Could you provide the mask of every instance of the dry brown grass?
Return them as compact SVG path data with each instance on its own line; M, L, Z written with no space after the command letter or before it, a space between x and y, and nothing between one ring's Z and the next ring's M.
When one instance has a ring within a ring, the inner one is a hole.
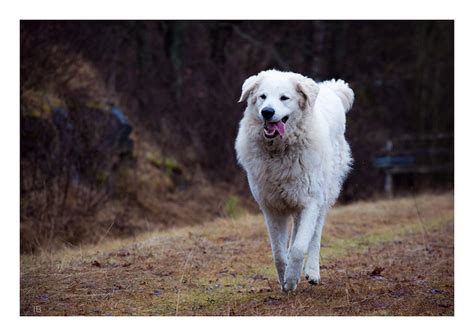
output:
M303 279L296 292L288 295L280 292L262 217L246 214L234 219L219 219L201 226L186 227L151 233L128 239L104 241L97 245L21 257L21 315L454 315L453 193L439 195L428 195L373 202L362 202L336 208L331 211L323 236L322 259L322 285L311 286Z

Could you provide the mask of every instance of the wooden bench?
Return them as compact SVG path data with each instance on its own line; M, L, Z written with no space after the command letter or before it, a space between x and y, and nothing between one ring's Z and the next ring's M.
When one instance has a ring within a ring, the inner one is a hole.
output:
M454 170L454 137L452 134L440 133L435 134L415 135L405 135L392 139L386 141L385 146L381 151L377 152L372 162L375 168L384 170L385 174L384 191L389 194L393 193L394 187L393 176L400 174L428 174L441 173L452 174Z

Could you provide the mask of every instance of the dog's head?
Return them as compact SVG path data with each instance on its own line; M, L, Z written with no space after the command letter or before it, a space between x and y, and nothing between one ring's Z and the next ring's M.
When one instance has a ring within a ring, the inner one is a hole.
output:
M288 134L292 132L305 115L311 112L317 97L319 90L318 85L311 79L295 73L289 72L283 72L275 70L267 70L246 79L242 87L242 93L239 102L247 100L249 116L262 124L262 136L268 139L273 139L278 136L282 139Z

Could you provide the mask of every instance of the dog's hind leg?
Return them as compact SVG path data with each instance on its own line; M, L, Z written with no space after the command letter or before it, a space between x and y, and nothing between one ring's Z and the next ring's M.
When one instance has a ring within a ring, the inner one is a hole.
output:
M300 219L300 215L295 215L297 216L294 216L293 224L291 227L291 234L288 245L288 253L289 251L289 250L293 244L296 236L297 228L298 223L299 225Z
M320 283L320 246L322 231L325 221L326 216L326 212L322 212L319 216L317 221L317 225L309 246L307 259L305 267L305 277L312 285Z
M273 257L278 274L281 287L284 288L284 277L285 271L287 264L287 254L288 230L289 216L283 215L277 215L267 210L263 210L271 244Z

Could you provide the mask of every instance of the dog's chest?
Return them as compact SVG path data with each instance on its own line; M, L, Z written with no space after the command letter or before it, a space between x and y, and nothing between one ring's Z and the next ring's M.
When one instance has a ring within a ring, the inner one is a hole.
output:
M280 210L296 210L304 206L310 197L313 188L312 181L313 167L303 155L273 155L269 154L262 158L261 166L262 168L257 179L259 194L262 202L268 207Z

